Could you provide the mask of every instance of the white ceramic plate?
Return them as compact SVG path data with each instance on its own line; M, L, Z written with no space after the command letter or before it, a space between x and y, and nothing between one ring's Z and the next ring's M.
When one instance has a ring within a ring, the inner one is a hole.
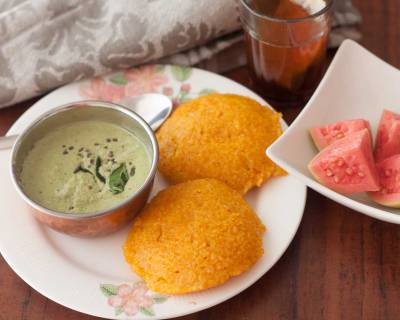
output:
M342 195L331 190L322 185L312 178L307 168L307 164L316 155L316 150L309 136L308 129L341 120L363 118L370 121L374 137L380 117L384 108L394 111L400 112L400 71L381 60L355 42L347 39L339 49L324 78L307 105L285 133L267 150L267 155L291 174L297 177L308 186L329 198L355 210L383 221L400 224L400 210L387 208L374 203L365 193L348 196Z
M248 194L247 199L258 214L268 230L264 238L265 253L258 263L247 272L230 280L223 285L200 293L166 297L150 292L124 261L121 248L127 234L128 228L106 237L95 239L79 239L60 234L36 222L30 214L12 186L8 171L9 151L0 153L0 203L1 208L0 221L0 252L17 274L31 286L45 296L67 307L85 313L101 317L114 319L129 318L141 319L146 318L170 318L195 312L212 306L226 300L242 291L255 282L273 266L284 252L295 234L301 219L305 203L306 186L291 176L274 179ZM36 103L10 129L9 134L18 133L41 114L58 105L73 101L85 99L102 99L120 102L134 95L149 92L162 92L178 102L212 91L235 93L251 97L266 105L262 99L246 88L228 79L212 73L196 69L160 65L148 66L122 73L113 74L107 77L83 81L65 86L53 92ZM152 195L167 185L158 175Z

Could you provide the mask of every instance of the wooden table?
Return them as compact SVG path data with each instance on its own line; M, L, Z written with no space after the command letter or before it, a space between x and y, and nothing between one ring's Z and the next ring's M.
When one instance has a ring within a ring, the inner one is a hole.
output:
M298 232L291 245L277 264L253 286L230 300L212 308L180 319L184 320L205 319L231 320L292 319L400 319L400 227L372 219L342 206L309 189L304 217ZM86 320L95 318L65 308L47 299L25 284L0 257L0 320L23 320L75 319ZM363 15L362 32L364 36L361 43L379 56L395 66L400 68L400 0L354 0ZM4 134L16 119L36 100L32 100L0 111L0 134ZM249 77L245 68L240 68L225 75L250 87ZM293 108L283 112L286 120L291 122L301 109Z

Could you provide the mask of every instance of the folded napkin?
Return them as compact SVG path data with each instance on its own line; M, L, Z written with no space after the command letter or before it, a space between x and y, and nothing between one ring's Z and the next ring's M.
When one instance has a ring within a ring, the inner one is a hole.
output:
M120 0L116 1L98 0L71 0L67 1L43 0L0 0L0 108L43 93L51 89L73 81L152 61L190 65L198 65L220 72L245 64L242 38L235 1L229 0ZM337 0L347 4L341 7L337 17L337 30L339 25L353 25L358 16L349 23L349 9L353 10L350 0ZM350 36L346 34L336 37L335 46L345 36Z
M67 1L41 0L1 0L0 8L0 106L9 105L66 83L87 77L143 63L203 44L239 28L235 7L230 0L204 0L200 1L176 0L120 0L116 1L98 0L71 0Z

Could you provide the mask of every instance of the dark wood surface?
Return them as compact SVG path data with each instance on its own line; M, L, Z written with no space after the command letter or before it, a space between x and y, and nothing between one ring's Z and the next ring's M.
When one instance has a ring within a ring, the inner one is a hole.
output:
M309 189L304 217L298 232L289 248L277 264L255 284L237 296L219 305L199 313L179 318L183 320L208 319L228 320L295 319L400 319L400 226L390 224L378 221L346 208L314 192ZM86 320L95 318L65 308L47 299L32 289L20 279L0 256L0 320L20 320L79 319ZM361 28L364 37L360 42L373 52L396 67L400 67L400 0L353 0L363 14L363 22ZM16 119L36 100L35 99L0 111L0 134L4 134ZM228 73L227 76L251 88L246 68L241 68ZM290 122L295 118L301 108L293 108L283 111L285 119Z

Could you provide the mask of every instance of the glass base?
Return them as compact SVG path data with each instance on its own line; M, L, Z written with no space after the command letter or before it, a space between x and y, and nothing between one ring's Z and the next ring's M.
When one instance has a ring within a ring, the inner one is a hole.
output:
M278 110L282 110L288 108L293 108L304 107L312 95L313 91L306 92L300 95L295 95L287 90L283 90L280 88L275 88L267 87L269 88L262 87L258 85L252 80L251 82L255 92L261 96L273 107Z

